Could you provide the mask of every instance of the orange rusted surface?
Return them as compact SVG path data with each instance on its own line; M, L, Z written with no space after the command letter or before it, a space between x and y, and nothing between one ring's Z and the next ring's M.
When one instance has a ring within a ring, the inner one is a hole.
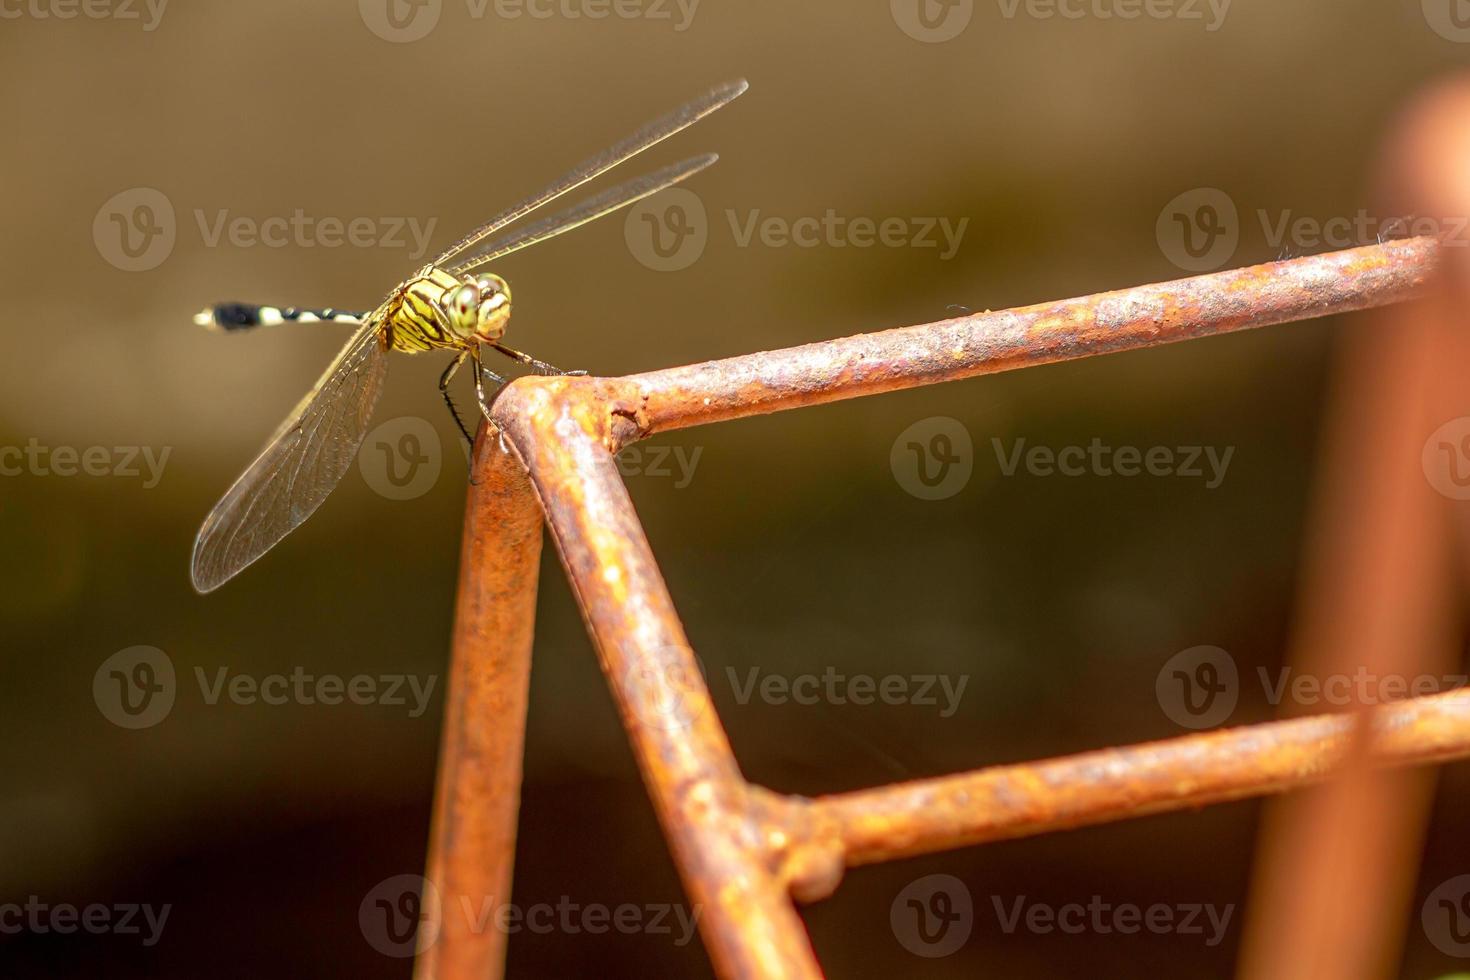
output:
M949 320L630 376L616 381L586 382L587 397L601 398L624 419L620 437L631 438L696 425L1067 360L1134 349L1396 303L1421 292L1437 264L1440 249L1433 238L1416 238L1005 311L981 313Z
M737 977L815 977L821 974L778 869L768 857L767 828L752 815L749 796L668 593L609 449L611 414L596 400L577 396L587 382L569 379L529 379L512 385L497 402L496 415L530 473L635 750L636 756L694 903L703 910L699 921L708 949L723 975Z
M509 902L520 793L524 734L542 531L541 513L522 468L484 429L476 443L462 545L461 570L432 830L426 876L438 892L438 914L429 928L421 928L415 975L421 980L484 980L504 972L505 932L484 924L480 910Z
M820 969L792 900L815 900L834 891L846 865L1279 791L1319 782L1337 765L1352 734L1350 718L1304 719L814 800L778 796L743 780L662 577L612 457L625 443L655 432L1019 368L1395 303L1423 294L1441 259L1437 241L1418 238L1021 309L974 316L621 378L526 377L508 386L494 406L495 425L531 479L690 896L701 909L700 926L716 969L726 977L817 977ZM1406 764L1470 756L1470 694L1409 701L1380 715L1373 750L1387 764ZM464 627L496 602L524 620L515 635L529 643L531 604L504 591L504 580L487 568L505 560L504 547L473 532L466 539L456 662L495 637ZM476 880L458 865L476 861L481 850L438 845L431 866L448 880ZM437 842L460 791L456 777L443 775ZM470 799L459 808L504 818L504 811ZM520 726L521 717L488 712L484 724ZM464 711L447 731L474 730L473 712ZM500 504L526 519L524 494ZM500 751L497 765L519 767L519 733L514 760ZM465 976L439 970L430 962L420 976ZM489 779L466 793L488 792Z
M989 768L970 773L821 798L805 804L809 835L824 853L837 841L849 865L870 863L965 845L1025 836L1278 792L1312 784L1327 778L1350 753L1357 719L1350 715L1330 715L1223 731L1033 763ZM1395 704L1376 717L1373 757L1378 766L1418 764L1470 756L1470 692L1458 691Z

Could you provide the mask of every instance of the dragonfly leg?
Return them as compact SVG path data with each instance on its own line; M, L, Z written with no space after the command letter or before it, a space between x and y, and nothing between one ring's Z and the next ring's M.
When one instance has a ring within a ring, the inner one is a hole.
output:
M487 368L483 364L479 345L469 348L469 353L475 365L475 376L477 398L482 412L486 420L494 425L491 413L490 399L486 397L484 382L487 376L497 387L506 384L506 379Z
M583 376L588 373L584 370L561 370L550 364L497 342L491 342L491 346L501 353L531 367L538 374L545 376Z
M448 388L451 381L468 356L469 351L464 351L455 356L441 377L439 383L439 389L455 422L465 439L472 445L473 438L458 412L450 394Z

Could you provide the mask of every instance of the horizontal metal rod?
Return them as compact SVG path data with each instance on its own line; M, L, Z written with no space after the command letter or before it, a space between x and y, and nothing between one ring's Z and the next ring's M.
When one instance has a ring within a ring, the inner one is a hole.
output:
M573 379L598 393L623 420L616 435L620 443L663 431L958 379L1392 304L1419 294L1440 262L1440 244L1435 238L1420 237L1003 311L992 312L612 379Z
M975 772L819 798L805 804L814 841L825 854L836 841L851 866L985 842L1009 839L1290 790L1317 783L1331 775L1351 747L1360 715L1328 715L1258 725L1032 763L982 769ZM1414 765L1470 757L1470 691L1460 690L1390 705L1361 717L1374 720L1373 758L1380 765Z

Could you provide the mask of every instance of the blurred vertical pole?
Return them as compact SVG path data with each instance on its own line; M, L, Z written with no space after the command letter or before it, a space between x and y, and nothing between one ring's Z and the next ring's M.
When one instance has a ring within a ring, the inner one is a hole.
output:
M1295 676L1338 677L1353 703L1293 705L1288 692L1283 713L1343 709L1361 712L1384 697L1383 678L1450 675L1460 659L1460 630L1450 498L1433 483L1439 427L1470 414L1470 338L1465 331L1466 234L1446 246L1445 275L1426 299L1368 315L1345 334L1325 429L1295 633L1287 663ZM1434 769L1374 773L1351 756L1340 779L1266 805L1238 975L1273 980L1380 978L1397 975L1407 923L1419 921L1411 901L1437 774ZM1379 202L1387 215L1416 215L1455 235L1449 216L1470 214L1470 80L1459 79L1432 90L1411 107L1388 145ZM1467 418L1443 465L1463 465L1470 425Z
M500 447L498 435L482 426L473 457L461 557L460 580L426 878L438 892L438 912L427 901L423 908L438 921L421 927L415 976L420 980L486 980L504 973L506 934L496 926L495 909L509 903L520 794L530 666L542 538L542 514L522 465Z

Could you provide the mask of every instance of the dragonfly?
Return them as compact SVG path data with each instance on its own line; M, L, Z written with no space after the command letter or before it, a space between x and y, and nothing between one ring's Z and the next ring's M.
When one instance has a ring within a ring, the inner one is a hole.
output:
M697 156L627 181L550 216L507 230L512 224L677 133L737 98L748 86L743 79L721 85L650 122L617 143L581 163L541 191L508 208L464 236L394 288L376 309L364 312L272 306L230 302L209 306L194 318L199 325L234 331L289 322L337 322L357 327L351 338L313 387L273 434L266 446L207 516L196 538L191 559L191 583L200 594L214 591L262 556L314 513L344 476L362 445L384 378L389 353L448 352L453 356L439 380L439 389L465 439L472 439L450 396L450 383L467 360L474 368L476 397L482 414L491 417L485 382L500 386L507 380L484 365L486 347L542 375L582 374L563 371L503 343L513 304L507 280L482 268L498 259L586 224L675 185L717 161L716 153Z

